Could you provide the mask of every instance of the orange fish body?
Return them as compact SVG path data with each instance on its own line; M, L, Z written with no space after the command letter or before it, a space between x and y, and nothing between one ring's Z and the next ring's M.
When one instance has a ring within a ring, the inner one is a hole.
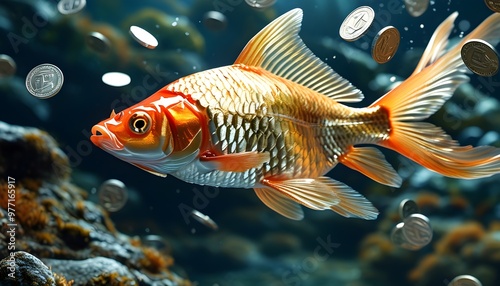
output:
M347 217L376 218L378 211L364 197L347 186L324 175L339 162L383 184L398 187L402 182L397 173L385 160L381 152L372 147L355 147L359 144L375 144L393 149L428 168L447 176L462 178L476 178L490 176L500 172L500 149L488 147L459 146L438 127L419 121L433 114L453 93L457 86L467 80L457 46L440 58L457 14L452 14L436 31L413 75L404 82L367 108L351 108L339 102L355 102L362 99L362 93L313 55L298 36L302 18L302 10L295 9L278 18L267 26L249 42L234 64L189 75L169 84L145 100L95 125L92 130L92 142L115 156L161 177L170 174L187 182L225 187L254 188L257 195L266 205L281 214L292 219L300 219L304 216L300 205L318 210L331 209ZM464 40L474 37L494 42L500 35L500 15L493 15L486 20Z

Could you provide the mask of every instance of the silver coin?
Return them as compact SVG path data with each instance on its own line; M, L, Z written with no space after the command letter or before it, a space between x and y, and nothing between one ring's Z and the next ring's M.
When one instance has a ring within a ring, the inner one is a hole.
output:
M158 235L147 235L141 239L142 245L154 248L158 250L161 250L166 248L168 244L167 243L165 239Z
M421 214L413 214L404 219L404 226L402 229L402 233L406 241L412 245L421 248L425 246L431 242L433 236L433 232L428 218Z
M203 25L208 29L214 31L219 31L224 30L227 26L227 20L226 16L222 13L217 11L209 11L204 14L203 21Z
M362 37L368 30L372 24L374 20L375 16L375 12L371 7L367 6L362 6L357 8L353 11L346 17L341 25L339 32L341 38L347 41L354 41Z
M87 35L86 39L86 43L89 48L96 52L104 54L108 52L110 49L111 45L109 40L105 36L98 32L92 32Z
M402 219L406 218L411 215L419 212L418 206L417 205L414 201L409 199L402 200L399 206L399 212L400 216Z
M114 179L110 179L102 183L98 191L98 196L100 205L104 207L107 211L114 212L120 210L126 203L128 198L128 194L124 183L118 180Z
M418 17L422 15L427 9L429 5L430 0L404 0L405 6L406 9L409 14L414 17Z
M137 26L131 26L129 30L130 35L139 43L143 46L147 48L152 49L156 48L158 46L158 42L156 38L151 34L147 31Z
M199 222L210 228L214 229L212 230L216 230L218 229L218 225L208 216L196 210L192 210L191 212L191 216Z
M408 243L403 235L402 231L404 227L404 223L402 222L401 222L394 227L391 233L391 241L396 245L403 248L410 250L418 250L419 248L420 247Z
M131 80L130 76L124 73L118 72L107 72L109 73L105 73L102 77L102 81L109 86L120 87L128 85L131 81Z
M271 6L275 4L276 0L245 0L248 5L255 8L266 8Z
M3 54L1 54L0 57L0 77L4 77L13 75L16 71L17 67L15 62L10 56Z
M27 76L26 81L26 87L29 92L36 97L43 99L49 98L57 94L60 90L63 84L64 79L63 74L60 69L56 66L51 64L46 63L37 66L30 71Z
M465 64L470 70L476 74L489 77L494 75L498 72L499 64L499 58L493 46L491 46L488 42L478 39L477 39L467 41L462 47L461 50L461 55L462 59Z
M481 282L476 278L474 276L468 275L461 275L456 277L447 285L450 286L482 286Z
M58 10L61 14L66 14L64 15L76 13L83 9L86 5L86 0L61 0L58 4L57 6Z

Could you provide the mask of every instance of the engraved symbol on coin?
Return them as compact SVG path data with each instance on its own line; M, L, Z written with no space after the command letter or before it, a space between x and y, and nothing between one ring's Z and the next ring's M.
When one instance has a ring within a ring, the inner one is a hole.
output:
M362 11L353 16L351 19L347 24L347 28L346 29L347 33L352 35L353 34L364 27L365 24L366 26L367 20L366 22L365 17L367 17L367 13L364 11Z
M399 46L400 40L400 33L396 28L392 26L388 26L379 31L373 40L372 45L372 56L375 61L382 64L388 62L396 53Z
M107 211L114 212L120 210L125 204L128 198L127 190L124 183L118 180L114 179L110 179L102 183L98 191L99 202Z
M489 9L495 12L500 13L500 0L484 0L485 3Z
M49 98L53 96L59 92L62 86L64 79L62 72L59 68L51 64L42 64L32 69L28 74L26 80L26 87L29 92L36 97L44 99Z
M61 0L58 4L58 11L62 14L66 14L64 15L76 13L83 9L86 5L86 0Z
M407 242L402 232L404 227L404 223L402 222L401 222L394 227L391 233L391 241L396 245L403 248L410 250L418 250L420 247L411 244Z
M266 8L271 6L277 1L275 0L245 0L248 5L255 8Z
M469 275L461 275L456 277L447 285L450 286L482 286L482 284L476 277Z
M373 23L374 18L375 14L372 8L368 6L361 6L356 9L349 14L344 20L340 28L339 33L342 38L347 41L354 41L358 39L364 35Z
M407 11L410 15L414 17L418 17L422 15L427 9L429 5L430 0L405 0L404 3L405 3L405 7Z
M498 71L499 63L499 59L497 54L492 46L488 43L482 40L478 40L474 39L466 42L462 47L461 52L461 56L463 61L468 68L473 72L479 75L488 77L495 75Z
M399 211L400 217L404 219L413 214L418 213L418 207L416 203L412 200L408 199L406 199L400 202Z
M402 232L405 239L409 243L416 246L420 248L427 245L432 239L433 234L432 229L430 225L429 219L425 216L421 214L413 214L408 217L404 219L404 227L402 228Z

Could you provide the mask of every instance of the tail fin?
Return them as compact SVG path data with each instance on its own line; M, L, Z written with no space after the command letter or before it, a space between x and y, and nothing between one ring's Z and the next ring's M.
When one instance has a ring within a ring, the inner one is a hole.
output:
M427 118L434 113L449 99L460 84L468 81L467 70L460 56L460 51L463 44L470 39L482 39L496 45L500 37L500 13L493 14L485 20L456 46L443 55L444 49L447 43L447 39L453 27L453 22L458 14L454 12L438 27L425 51L423 56L415 71L409 78L375 102L370 106L381 106L388 110L391 122L391 131L389 139L379 142L379 145L392 149L422 165L445 176L460 178L478 178L491 176L500 172L500 149L489 146L474 147L470 146L459 146L457 142L453 140L440 128L426 122L414 122Z

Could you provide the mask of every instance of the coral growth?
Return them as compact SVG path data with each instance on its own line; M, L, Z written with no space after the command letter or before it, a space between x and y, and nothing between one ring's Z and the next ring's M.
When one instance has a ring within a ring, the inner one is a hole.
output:
M173 265L173 259L170 257L167 258L155 249L148 247L142 247L144 257L138 261L142 266L142 267L146 269L152 273L159 273L165 270L169 267Z
M436 253L442 255L458 253L462 248L464 246L469 243L476 243L482 240L486 233L482 225L476 222L469 222L465 223L458 227L453 229L442 237L436 244Z
M74 282L73 280L67 281L65 277L56 273L54 273L54 277L56 286L71 286L75 283Z

